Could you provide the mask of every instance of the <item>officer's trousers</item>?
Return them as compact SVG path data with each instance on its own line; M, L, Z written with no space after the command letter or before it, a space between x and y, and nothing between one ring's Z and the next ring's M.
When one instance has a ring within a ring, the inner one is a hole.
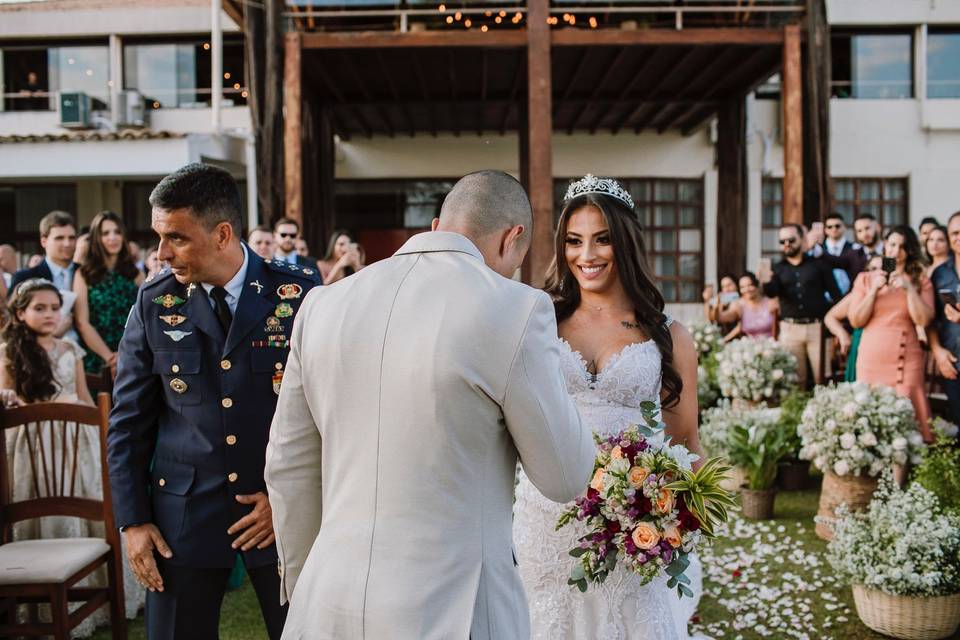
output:
M148 640L217 640L222 602L232 568L199 569L172 565L158 557L158 563L164 586L164 592L147 592L145 620ZM288 607L279 605L280 583L276 565L269 565L246 570L258 598L269 639L274 640L280 639Z

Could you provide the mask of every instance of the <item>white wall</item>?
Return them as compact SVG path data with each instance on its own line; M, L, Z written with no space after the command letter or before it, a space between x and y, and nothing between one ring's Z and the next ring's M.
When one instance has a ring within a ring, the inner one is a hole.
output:
M878 26L907 25L925 23L960 24L960 3L955 0L827 0L827 20L833 26L843 25L860 26L873 25Z

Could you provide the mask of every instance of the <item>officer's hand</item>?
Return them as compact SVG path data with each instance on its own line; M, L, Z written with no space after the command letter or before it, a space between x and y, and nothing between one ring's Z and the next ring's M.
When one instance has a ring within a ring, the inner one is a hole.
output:
M226 532L230 535L243 531L232 544L232 548L247 551L254 548L263 549L268 547L274 543L275 539L272 520L272 511L267 494L262 492L248 495L237 495L236 500L242 504L251 504L255 506L249 514L232 525Z
M131 568L140 583L151 591L163 591L163 581L159 573L154 555L155 549L165 558L171 558L173 554L156 526L152 524L125 527L123 534L126 543L127 555Z
M946 379L950 380L954 380L958 378L958 373L956 367L957 358L948 350L942 347L934 348L934 358L941 376Z

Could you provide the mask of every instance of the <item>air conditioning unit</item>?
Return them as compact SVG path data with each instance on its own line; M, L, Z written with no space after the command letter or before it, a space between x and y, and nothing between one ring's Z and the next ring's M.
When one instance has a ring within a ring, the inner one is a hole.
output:
M116 122L117 126L122 126L143 127L148 125L148 113L145 107L145 103L143 95L134 90L121 91L119 97L118 112Z
M60 126L67 128L87 128L91 126L90 116L91 104L90 98L85 92L62 92L59 94L58 107L58 111Z

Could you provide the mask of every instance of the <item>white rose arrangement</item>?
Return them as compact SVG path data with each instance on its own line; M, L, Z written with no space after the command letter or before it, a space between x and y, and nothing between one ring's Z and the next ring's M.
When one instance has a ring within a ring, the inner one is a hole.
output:
M697 322L689 325L688 329L694 342L701 363L706 358L723 348L723 338L719 326L711 323L701 322Z
M797 379L797 362L795 357L772 339L742 339L730 343L717 354L717 379L723 396L755 402L780 399L785 396L795 384Z
M944 512L935 495L917 483L913 483L905 490L898 489L890 481L884 481L865 513L851 514L843 504L837 511L839 518L834 527L835 536L828 546L828 560L839 576L854 584L860 584L892 595L909 596L939 596L960 593L960 517Z
M803 413L798 429L801 440L800 459L811 460L822 472L831 471L839 476L855 475L878 476L893 464L918 463L923 444L917 428L912 404L909 400L896 394L891 388L858 382L818 387Z

